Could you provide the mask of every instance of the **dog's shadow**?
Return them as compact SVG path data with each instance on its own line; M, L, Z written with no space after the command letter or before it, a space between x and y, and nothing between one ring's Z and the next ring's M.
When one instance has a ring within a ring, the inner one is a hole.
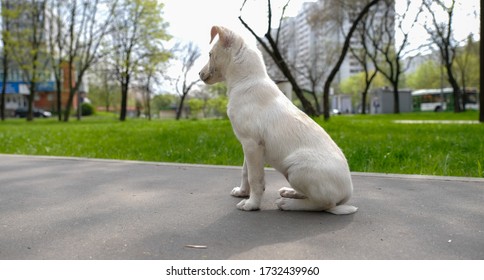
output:
M324 250L324 246L316 237L320 235L331 235L344 228L352 222L354 215L338 216L323 212L290 212L277 210L274 204L270 209L263 207L261 211L247 212L238 210L234 207L238 199L233 199L234 204L226 214L201 228L196 228L183 232L177 232L161 244L155 258L166 259L303 259L308 258L307 251L318 250ZM185 247L189 244L202 245L203 249Z

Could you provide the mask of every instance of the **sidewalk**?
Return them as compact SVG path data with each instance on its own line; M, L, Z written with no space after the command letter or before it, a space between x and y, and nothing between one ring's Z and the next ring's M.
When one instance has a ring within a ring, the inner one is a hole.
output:
M326 213L279 211L274 203L279 188L287 185L284 178L273 170L266 171L267 188L261 211L245 212L237 210L235 206L240 199L229 196L230 190L240 182L240 168L228 167L66 158L0 155L0 259L480 259L484 259L484 179L468 178L392 175L353 173L354 194L349 203L360 208L354 215L338 216Z

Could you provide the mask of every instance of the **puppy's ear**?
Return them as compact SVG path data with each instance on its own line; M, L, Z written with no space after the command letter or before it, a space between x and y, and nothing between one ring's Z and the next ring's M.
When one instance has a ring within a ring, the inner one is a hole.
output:
M219 39L224 47L226 48L230 47L233 43L235 39L233 32L223 27L219 26L213 26L211 30L211 36L210 45L218 33Z

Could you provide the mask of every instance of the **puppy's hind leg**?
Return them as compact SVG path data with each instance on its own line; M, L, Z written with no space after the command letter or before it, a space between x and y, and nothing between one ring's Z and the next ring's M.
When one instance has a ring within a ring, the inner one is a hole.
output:
M281 197L287 198L298 199L303 199L307 197L303 195L302 195L292 188L286 187L282 187L284 188L279 189L279 193Z
M276 203L279 209L285 211L323 211L325 207L319 203L315 201L313 201L307 198L299 199L282 197L276 201Z
M356 212L359 208L349 205L342 204L340 205L336 205L329 203L315 200L311 200L307 198L300 199L288 198L285 197L278 199L276 203L279 209L285 211L323 211L331 213L337 215L343 215L352 214Z
M289 172L288 181L294 189L288 188L284 188L280 190L281 198L276 202L279 209L287 211L326 211L337 215L346 214L350 214L356 212L357 208L353 206L343 204L348 200L351 192L350 188L348 188L346 197L341 197L340 191L343 183L339 180L331 181L321 177L317 169L312 172L307 172L307 167L302 173L300 169L294 169ZM351 181L347 182L351 187ZM304 192L304 197L300 197Z
M239 187L235 187L231 192L231 195L237 197L249 197L250 191L250 187L248 179L247 163L244 156L244 160L242 172L242 178L241 183Z

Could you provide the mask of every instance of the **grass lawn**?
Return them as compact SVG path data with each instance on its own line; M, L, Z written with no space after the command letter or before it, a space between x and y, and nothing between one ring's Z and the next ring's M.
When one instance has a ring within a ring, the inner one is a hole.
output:
M110 116L84 118L81 122L73 120L68 123L60 123L54 119L37 119L29 124L25 120L11 119L0 123L0 153L17 154L66 156L172 162L226 165L241 165L243 160L242 150L232 131L229 120L204 120L192 121L156 120L152 121L132 119L122 123ZM477 120L477 112L467 112L462 114L444 113L415 113L395 115L360 115L334 116L328 123L316 118L346 154L352 171L457 176L484 177L484 124L403 124L393 122L397 120Z

